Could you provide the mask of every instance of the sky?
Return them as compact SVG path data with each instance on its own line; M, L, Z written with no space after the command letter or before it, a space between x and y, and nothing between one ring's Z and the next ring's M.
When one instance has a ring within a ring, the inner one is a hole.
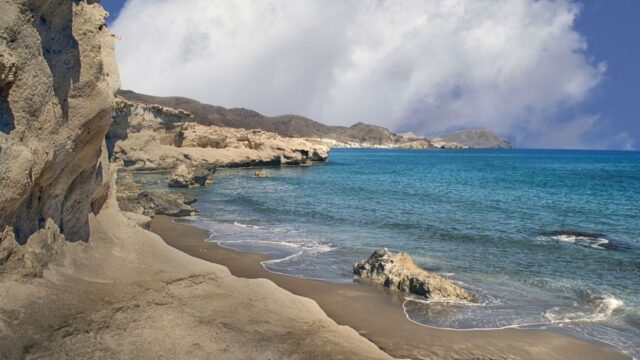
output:
M327 124L350 125L360 121L424 135L470 127L486 127L507 137L518 147L553 148L640 149L640 21L640 0L369 0L337 1L315 0L103 0L111 30L120 37L115 46L124 88L152 95L189 97L215 105L250 108L266 115L299 114Z

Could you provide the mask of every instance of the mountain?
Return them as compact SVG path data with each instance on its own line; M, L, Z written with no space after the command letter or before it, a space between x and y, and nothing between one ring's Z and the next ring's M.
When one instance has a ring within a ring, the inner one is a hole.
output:
M488 129L484 128L473 128L471 129L466 129L440 134L432 139L435 142L442 140L446 142L460 144L467 147L474 148L511 148L512 144L507 140Z
M489 148L511 148L511 143L487 129L474 129L462 130L439 135L435 138L431 139L409 132L405 133L396 133L384 127L359 122L349 127L341 126L330 126L299 115L293 115L265 116L253 110L242 108L233 108L229 109L219 106L204 104L195 100L183 97L163 97L141 94L128 90L119 90L117 95L129 101L150 105L157 105L187 111L193 115L193 121L206 126L211 125L247 129L259 129L288 137L294 137L328 139L333 142L333 146L378 146L428 148L434 147L445 148L461 148L466 147Z
M193 114L195 122L207 126L212 125L248 129L260 129L289 137L308 137L323 138L332 133L346 129L340 126L328 126L302 116L294 115L283 115L272 117L266 116L252 110L241 108L235 108L229 109L219 106L204 104L192 99L181 97L160 97L141 94L126 90L120 90L117 94L127 100L150 105L154 104L187 111Z
M358 122L352 126L327 135L330 138L343 143L353 143L355 142L378 146L389 145L394 145L406 142L406 139L401 135L393 132L383 127Z

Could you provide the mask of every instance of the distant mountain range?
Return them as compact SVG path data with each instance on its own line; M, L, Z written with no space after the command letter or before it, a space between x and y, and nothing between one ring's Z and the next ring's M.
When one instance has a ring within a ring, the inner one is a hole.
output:
M358 122L350 127L340 126L329 126L305 117L297 115L266 116L252 110L243 108L228 108L201 103L195 100L183 97L162 97L146 95L127 90L119 90L118 95L130 101L138 102L149 105L155 104L190 112L195 122L208 126L212 125L236 128L251 129L260 129L278 134L282 136L327 139L333 141L338 145L353 146L376 146L427 147L459 148L463 147L482 148L510 148L511 144L505 139L487 129L478 128L474 129L467 129L441 134L431 138L427 138L410 133L395 133L383 127Z

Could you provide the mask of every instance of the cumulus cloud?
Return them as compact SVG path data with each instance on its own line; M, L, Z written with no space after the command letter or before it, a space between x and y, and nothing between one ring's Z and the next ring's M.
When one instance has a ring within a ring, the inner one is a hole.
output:
M563 141L560 132L576 144L597 126L598 116L586 115L568 120L561 116L586 100L604 75L607 66L590 58L586 41L573 27L580 10L577 4L568 0L386 0L338 1L314 0L129 0L111 28L121 38L116 47L124 87L151 94L187 96L209 103L230 107L248 107L269 115L297 113L326 123L348 125L360 121L426 134L457 128L484 126L509 136L520 144L554 146Z

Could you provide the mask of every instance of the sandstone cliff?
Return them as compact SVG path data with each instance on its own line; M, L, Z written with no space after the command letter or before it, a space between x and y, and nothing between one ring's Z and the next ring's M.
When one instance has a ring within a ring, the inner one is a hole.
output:
M104 135L110 124L115 89L119 86L118 73L113 57L112 36L104 25L104 12L99 5L76 1L14 1L2 0L0 4L0 47L2 54L0 58L1 87L0 104L0 184L0 227L10 227L20 245L26 243L29 237L44 227L49 219L55 223L67 240L86 240L88 236L88 214L98 212L106 200L110 179L109 168L103 151Z
M117 205L105 137L111 121L118 78L112 51L112 37L104 23L105 11L93 0L0 0L0 359L46 358L98 358L102 359L149 358L235 359L240 358L361 358L384 359L389 357L350 328L339 326L325 315L313 301L294 296L265 280L243 280L231 276L226 268L192 258L168 246L159 238L123 216ZM172 133L170 129L153 141L163 142ZM180 120L186 115L176 111L174 120Z
M286 138L270 132L199 124L193 120L193 115L182 110L164 107L159 105L133 102L118 98L116 102L116 111L113 124L107 136L107 141L113 161L121 163L124 168L135 170L154 170L171 169L186 161L213 166L233 167L259 165L305 165L315 161L323 161L327 159L329 150L327 146L321 143L297 138Z

